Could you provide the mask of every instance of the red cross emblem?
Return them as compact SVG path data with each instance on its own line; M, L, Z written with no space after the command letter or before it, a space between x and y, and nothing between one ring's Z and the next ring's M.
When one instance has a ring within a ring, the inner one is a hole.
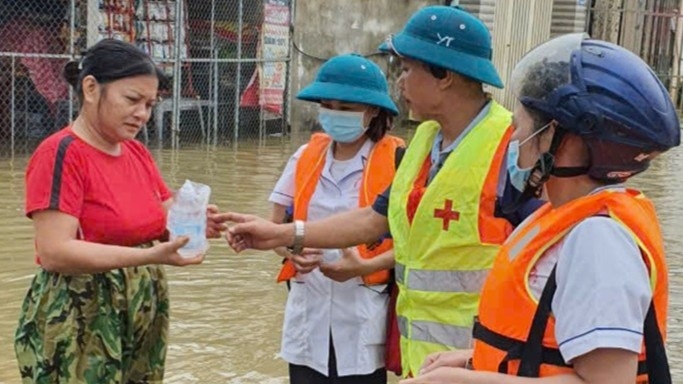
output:
M448 231L450 223L451 220L458 221L459 219L459 212L453 210L453 201L449 199L445 200L445 205L443 209L435 209L434 213L434 217L442 219L443 221L442 229Z

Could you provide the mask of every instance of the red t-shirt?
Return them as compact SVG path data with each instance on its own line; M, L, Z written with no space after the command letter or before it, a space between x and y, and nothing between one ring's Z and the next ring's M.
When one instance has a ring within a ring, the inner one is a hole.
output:
M158 239L164 234L166 225L166 214L161 204L172 196L161 175L150 153L143 144L135 140L123 141L120 156L113 156L96 149L79 138L68 127L45 139L31 156L26 173L26 214L30 218L34 212L47 209L56 210L78 218L83 240L110 245L132 246Z

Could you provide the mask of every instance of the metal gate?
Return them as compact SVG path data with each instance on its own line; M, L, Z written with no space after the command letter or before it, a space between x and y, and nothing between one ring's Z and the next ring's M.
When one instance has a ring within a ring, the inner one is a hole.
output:
M287 133L288 87L290 58L289 29L292 5L288 0L0 0L0 87L7 91L0 93L0 153L30 152L43 138L68 124L78 110L76 98L62 77L63 65L70 60L78 59L83 51L103 38L113 38L131 42L148 53L170 78L168 89L160 91L160 100L147 127L140 133L140 139L151 145L178 147L202 143L216 145L269 135L281 135Z

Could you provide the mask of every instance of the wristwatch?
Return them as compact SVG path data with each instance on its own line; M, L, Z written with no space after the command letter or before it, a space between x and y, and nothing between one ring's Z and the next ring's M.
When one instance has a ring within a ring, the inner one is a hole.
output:
M303 249L304 226L304 222L300 220L294 220L295 230L295 234L294 241L293 245L287 248L290 253L297 255L302 253Z

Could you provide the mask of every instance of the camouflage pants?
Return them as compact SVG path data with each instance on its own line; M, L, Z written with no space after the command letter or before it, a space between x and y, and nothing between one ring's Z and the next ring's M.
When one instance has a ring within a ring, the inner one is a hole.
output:
M169 303L166 277L163 268L159 266L126 268L98 274L80 275L66 275L40 270L34 279L23 304L21 316L15 338L15 348L23 384L84 383L112 384L161 383L163 379L169 321Z

